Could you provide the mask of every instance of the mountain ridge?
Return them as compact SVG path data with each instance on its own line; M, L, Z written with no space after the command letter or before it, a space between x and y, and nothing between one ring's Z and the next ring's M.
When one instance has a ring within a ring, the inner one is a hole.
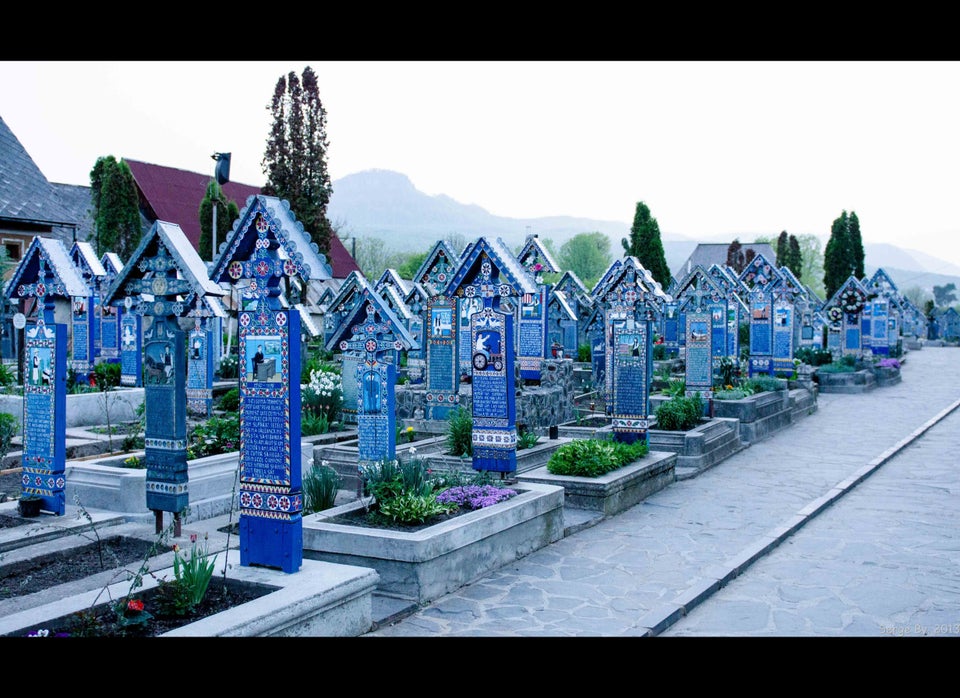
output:
M530 233L552 240L557 249L575 235L586 232L601 232L611 240L611 253L616 259L621 253L621 239L629 235L631 223L559 215L533 218L510 218L498 216L475 204L462 204L446 194L431 195L418 191L407 175L387 169L371 169L347 175L332 182L333 191L328 207L328 217L342 237L379 238L385 247L394 251L427 251L439 240L451 234L461 234L468 242L481 236L501 238L512 249L518 248ZM915 285L932 294L932 286L954 282L960 288L960 268L922 251L909 249L886 243L864 243L867 275L871 275L879 268L883 268L902 292ZM660 232L668 267L676 274L699 243L730 242L727 236L697 240L681 234ZM744 233L736 236L742 243L764 234ZM818 235L823 251L827 238Z

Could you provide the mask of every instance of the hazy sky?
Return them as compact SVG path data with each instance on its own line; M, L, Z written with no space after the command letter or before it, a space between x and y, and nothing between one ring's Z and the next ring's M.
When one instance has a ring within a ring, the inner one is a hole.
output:
M564 215L623 222L627 233L638 201L646 202L663 232L711 242L787 233L829 236L831 223L845 210L857 212L864 240L917 249L960 266L960 88L960 62L546 61L305 61L295 62L89 62L0 62L0 114L50 182L89 185L89 172L98 156L108 155L214 174L213 152L232 152L231 180L257 186L266 181L260 165L271 119L267 106L279 77L311 66L318 75L321 100L327 112L328 168L332 180L370 168L405 173L419 190L480 206L494 215L519 218Z

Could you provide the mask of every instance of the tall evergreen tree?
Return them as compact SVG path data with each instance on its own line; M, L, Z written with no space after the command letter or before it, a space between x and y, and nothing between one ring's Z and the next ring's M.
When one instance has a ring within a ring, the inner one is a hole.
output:
M735 238L728 247L727 254L726 265L734 270L738 274L742 271L745 265L745 256L738 238Z
M849 218L845 209L839 218L834 220L831 229L831 235L826 245L824 253L824 287L826 295L826 301L830 299L855 270L855 265L852 261L850 252L849 233Z
M799 240L795 235L791 234L788 241L788 250L787 259L785 264L796 277L798 280L801 278L803 269L803 260Z
M320 99L316 74L308 65L299 78L293 71L278 80L268 108L274 118L261 165L267 180L262 192L289 201L291 209L323 253L328 254L333 227L326 215L332 189L326 160L327 156L326 112Z
M865 254L862 242L858 217L854 211L851 211L848 220L848 239L850 262L853 266L853 273L859 281L865 277Z
M94 248L99 258L106 252L115 252L123 260L127 260L136 249L143 233L138 196L132 173L125 162L116 160L113 155L99 157L90 173L94 223Z
M789 241L787 232L783 230L778 237L775 249L776 253L776 259L775 264L777 268L787 265L787 261L789 253Z
M213 245L212 234L214 201L216 202L217 212L217 246L225 242L234 222L239 216L239 207L234 201L228 200L216 180L211 180L208 184L205 195L200 204L198 212L200 227L200 236L198 250L201 258L205 261L214 261L217 252L212 249Z
M622 244L625 255L636 257L643 266L650 271L654 278L663 288L667 288L671 281L671 273L666 261L657 220L651 216L649 208L641 200L636 206L634 219L629 238L622 238Z

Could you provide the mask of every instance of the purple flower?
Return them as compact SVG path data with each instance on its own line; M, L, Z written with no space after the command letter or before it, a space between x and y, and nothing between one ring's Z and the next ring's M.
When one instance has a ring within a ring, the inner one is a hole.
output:
M886 367L899 369L901 365L897 359L891 358L885 358L887 359L882 359L878 362L878 366L882 367Z
M437 501L444 503L454 503L459 506L471 509L480 509L506 500L516 495L517 491L507 488L501 488L490 485L467 485L448 488L437 495Z

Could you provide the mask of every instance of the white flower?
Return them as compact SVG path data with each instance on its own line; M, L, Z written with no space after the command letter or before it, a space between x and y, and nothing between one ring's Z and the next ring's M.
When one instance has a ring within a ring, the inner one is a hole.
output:
M410 455L413 456L415 455L417 451L415 447L410 447L409 452Z

